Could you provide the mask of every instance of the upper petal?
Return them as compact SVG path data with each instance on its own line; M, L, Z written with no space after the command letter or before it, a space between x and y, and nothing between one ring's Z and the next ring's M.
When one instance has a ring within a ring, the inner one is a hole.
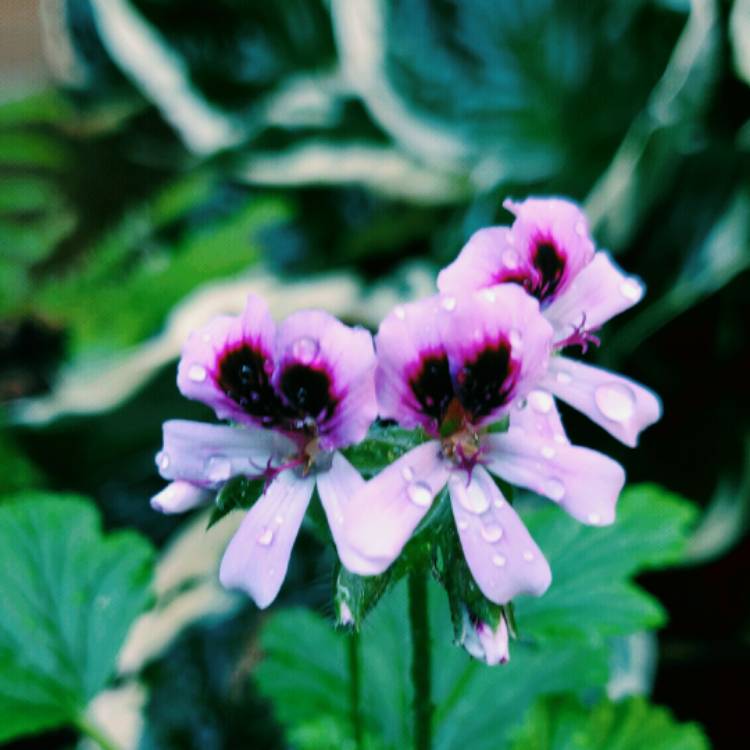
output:
M364 568L368 565L349 544L347 536L344 532L345 511L352 499L364 486L365 482L359 473L341 453L337 452L333 456L330 469L320 473L316 477L319 496L324 509L337 551L342 564L349 569Z
M266 423L278 410L278 399L270 384L270 374L273 370L273 354L275 327L266 303L258 296L250 295L243 313L237 317L223 316L215 318L205 326L191 333L184 346L178 369L178 387L185 397L201 401L214 409L219 418L248 423Z
M637 277L625 275L610 257L608 253L598 251L592 260L571 282L568 288L553 301L545 310L545 316L554 326L556 333L556 339L561 339L570 334L572 329L582 326L586 329L596 329L613 317L639 302L645 292L645 286Z
M294 445L280 434L256 428L220 425L182 420L169 420L163 424L163 448L155 459L162 478L174 480L182 480L201 487L217 487L231 477L237 475L261 476L269 464L277 463L284 457L294 452Z
M488 599L499 604L507 603L518 594L542 595L551 583L551 573L548 563L513 508L509 505L492 479L482 466L475 466L469 482L466 472L458 471L452 474L448 484L454 516L466 561L479 588Z
M558 503L577 520L590 525L603 525L613 523L615 516L615 506L625 481L625 472L618 463L605 455L589 449L542 438L513 427L506 433L486 436L484 446L484 463L494 473L509 483L530 489Z
M660 419L662 411L660 399L652 391L633 381L604 369L592 366L561 356L551 357L549 368L541 383L559 398L585 414L619 440L633 448L637 443L640 432Z
M540 389L536 389L528 393L526 398L517 401L511 410L510 417L510 428L516 427L536 436L559 443L564 444L569 442L553 397L549 392Z
M375 394L375 355L371 334L365 329L346 326L335 317L323 311L313 310L293 313L280 326L275 349L276 370L274 376L274 385L289 405L315 419L323 448L328 450L358 442L364 438L370 425L377 415L377 402Z
M234 589L240 589L249 594L260 608L265 608L275 599L286 575L292 547L297 535L314 488L315 480L312 476L301 478L292 470L285 470L276 477L263 495L248 512L227 548L221 562L220 579L223 586Z
M353 572L362 575L374 575L384 572L398 556L415 529L429 509L435 496L447 482L449 468L441 453L439 442L431 441L411 450L365 484L345 508L344 533L347 543L357 555L342 562Z

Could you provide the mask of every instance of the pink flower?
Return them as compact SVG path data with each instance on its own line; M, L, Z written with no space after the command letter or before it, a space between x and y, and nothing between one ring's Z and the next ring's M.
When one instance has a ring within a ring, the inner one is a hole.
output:
M504 613L501 612L497 626L493 628L489 623L475 619L465 606L462 611L462 628L458 643L474 658L484 662L489 666L507 663L510 659L509 650L509 633Z
M296 312L277 328L266 305L259 297L249 296L243 315L218 317L189 337L178 368L178 385L183 395L209 405L219 417L236 422L231 426L174 420L164 424L164 446L156 459L161 475L173 483L151 501L158 510L180 511L206 500L206 490L218 490L229 478L240 475L267 479L265 491L248 513L226 550L219 576L225 586L245 590L261 608L271 604L285 577L293 544L316 484L338 550L345 544L342 534L344 504L365 481L337 449L364 439L377 411L374 383L375 359L371 335L365 329L351 329L323 311Z
M438 296L395 309L382 323L376 338L378 357L376 384L381 416L397 420L404 427L422 426L433 439L409 451L362 487L345 510L345 531L349 545L341 561L355 573L370 575L381 573L395 560L441 489L447 484L454 518L466 560L479 589L493 602L504 604L520 593L542 594L552 579L549 566L513 508L506 501L489 472L548 497L584 523L604 524L613 522L615 502L624 483L624 472L618 464L602 454L541 434L529 434L514 425L505 433L492 433L486 428L509 414L514 403L529 396L547 370L554 330L539 312L539 303L518 286L506 284L470 294Z
M585 215L574 203L558 198L530 198L520 203L508 201L504 204L516 217L511 227L491 227L479 230L471 237L455 261L438 275L438 288L445 293L486 288L502 282L518 284L538 300L544 316L552 324L554 348L558 350L570 345L580 345L585 349L592 342L599 343L593 332L611 318L640 301L644 292L643 284L637 278L624 275L605 252L596 252ZM654 393L631 380L605 370L580 363L563 356L555 356L526 406L513 412L510 419L514 425L549 436L559 435L566 440L551 394L570 404L629 446L635 446L640 432L661 417L661 403Z

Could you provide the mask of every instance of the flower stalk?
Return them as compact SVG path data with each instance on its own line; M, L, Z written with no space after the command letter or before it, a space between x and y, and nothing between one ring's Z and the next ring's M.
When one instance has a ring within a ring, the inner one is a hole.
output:
M363 720L361 706L361 650L360 635L355 629L348 634L347 640L349 675L349 689L351 721L356 750L363 750L364 746L363 728Z
M427 579L424 571L411 571L408 580L409 602L409 613L412 647L412 662L411 667L413 690L414 750L432 750L432 729L433 705L431 695L431 644L429 626Z

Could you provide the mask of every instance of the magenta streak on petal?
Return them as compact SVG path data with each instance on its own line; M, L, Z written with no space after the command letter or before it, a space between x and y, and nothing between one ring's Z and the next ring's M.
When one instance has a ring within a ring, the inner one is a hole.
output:
M221 563L220 578L222 585L227 588L243 590L253 598L259 608L265 608L275 599L286 575L292 547L297 535L314 488L315 477L299 477L291 470L282 473L273 481L265 493L247 513L240 527L230 542Z
M507 502L483 466L477 466L467 486L465 472L454 471L448 484L453 512L465 558L475 580L483 594L495 603L504 604L519 594L542 595L552 581L549 565L517 514Z
M365 484L344 509L344 533L347 544L357 553L355 557L343 561L352 572L362 575L375 575L384 572L397 557L430 507L435 496L446 483L451 468L441 454L440 444L436 441L430 441L411 450Z

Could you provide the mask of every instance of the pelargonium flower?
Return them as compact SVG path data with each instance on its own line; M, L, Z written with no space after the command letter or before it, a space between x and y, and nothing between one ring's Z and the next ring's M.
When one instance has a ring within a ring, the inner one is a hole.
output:
M175 420L164 423L164 445L156 460L162 476L173 483L153 500L155 508L168 511L183 510L206 499L207 491L217 490L230 478L240 475L266 479L265 491L247 514L228 547L221 563L220 578L224 586L246 590L261 608L273 602L286 574L292 547L316 484L338 550L342 550L343 506L365 481L337 449L362 440L377 412L374 382L375 358L370 332L348 327L322 310L292 313L277 329L265 303L257 296L249 296L244 312L238 317L220 316L188 338L178 367L178 385L183 395L211 406L219 418L234 421L232 426Z
M548 564L521 521L488 472L551 499L584 523L605 524L613 521L615 504L625 479L621 465L597 452L512 427L503 434L487 429L508 414L514 402L527 396L547 370L553 329L540 313L538 302L518 286L507 284L466 295L440 295L397 308L381 323L376 339L378 358L376 382L380 414L410 428L420 426L433 438L409 451L367 483L346 508L345 532L356 557L341 559L355 573L370 575L381 573L394 561L442 488L447 484L455 523L466 560L479 589L493 602L504 604L520 593L542 594L552 580Z
M509 650L509 632L504 613L500 614L498 623L494 628L488 623L472 616L468 609L464 607L461 612L461 632L457 641L473 658L485 662L489 667L507 663L510 657Z
M591 342L599 343L593 332L611 318L640 301L644 292L643 284L637 278L624 275L605 252L596 251L585 216L575 203L557 198L530 198L522 202L505 201L504 206L516 215L512 226L487 227L474 233L455 260L438 275L438 288L446 293L485 288L501 283L518 284L538 300L544 315L554 328L554 347L559 351L569 345L580 345L585 350ZM547 435L564 434L550 393L573 406L627 445L635 446L640 432L661 417L661 406L658 398L649 390L631 380L605 370L584 364L561 355L552 358L547 375L539 383L540 388L527 406L512 415L513 423L528 429L543 430Z

